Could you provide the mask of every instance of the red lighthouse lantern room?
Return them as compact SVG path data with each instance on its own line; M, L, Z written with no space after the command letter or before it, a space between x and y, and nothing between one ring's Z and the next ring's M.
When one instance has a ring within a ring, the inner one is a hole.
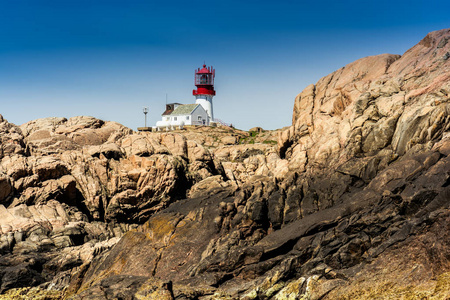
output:
M215 70L212 66L207 68L205 64L204 64L202 69L198 68L195 72L195 85L197 89L192 91L194 96L201 95L209 95L214 96L216 93L214 89L214 84Z
M204 64L202 69L198 68L195 72L195 86L198 88L192 91L196 99L196 103L201 105L207 113L209 118L209 122L214 122L213 105L213 98L216 94L214 88L214 84L215 70L212 66L208 67Z

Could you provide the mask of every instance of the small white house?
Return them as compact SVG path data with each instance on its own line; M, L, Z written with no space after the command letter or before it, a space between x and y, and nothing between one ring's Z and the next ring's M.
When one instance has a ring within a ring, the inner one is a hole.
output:
M177 128L181 128L185 125L210 125L210 120L207 112L202 105L198 104L189 104L171 103L166 105L166 109L162 115L162 120L156 123L156 129L159 130L165 129L166 130Z

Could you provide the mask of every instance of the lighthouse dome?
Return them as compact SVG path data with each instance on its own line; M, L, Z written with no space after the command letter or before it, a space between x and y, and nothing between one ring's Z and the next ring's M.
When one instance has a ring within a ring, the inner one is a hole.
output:
M199 70L195 73L199 74L212 73L211 70L208 69L205 64L204 64L202 69Z

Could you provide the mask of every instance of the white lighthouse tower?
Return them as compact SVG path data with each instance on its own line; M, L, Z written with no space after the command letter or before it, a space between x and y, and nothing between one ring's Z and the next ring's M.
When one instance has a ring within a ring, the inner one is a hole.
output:
M209 118L209 122L214 122L213 106L212 99L216 93L214 89L214 83L215 71L212 66L208 67L204 64L202 69L198 68L195 72L195 86L198 88L195 90L193 90L193 94L196 98L196 104L200 104L204 108L207 113Z

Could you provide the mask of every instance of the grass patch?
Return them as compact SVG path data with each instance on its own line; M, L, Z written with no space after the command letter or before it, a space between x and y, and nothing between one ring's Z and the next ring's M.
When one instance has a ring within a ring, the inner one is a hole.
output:
M256 137L258 134L258 132L254 131L250 131L249 133L251 137Z
M365 284L363 285L357 284L351 287L350 289L342 291L335 299L344 300L386 299L411 300L445 300L450 299L450 272L446 272L437 277L435 284L427 285L417 285L399 286L395 283L391 281L386 281L377 283L370 285Z

